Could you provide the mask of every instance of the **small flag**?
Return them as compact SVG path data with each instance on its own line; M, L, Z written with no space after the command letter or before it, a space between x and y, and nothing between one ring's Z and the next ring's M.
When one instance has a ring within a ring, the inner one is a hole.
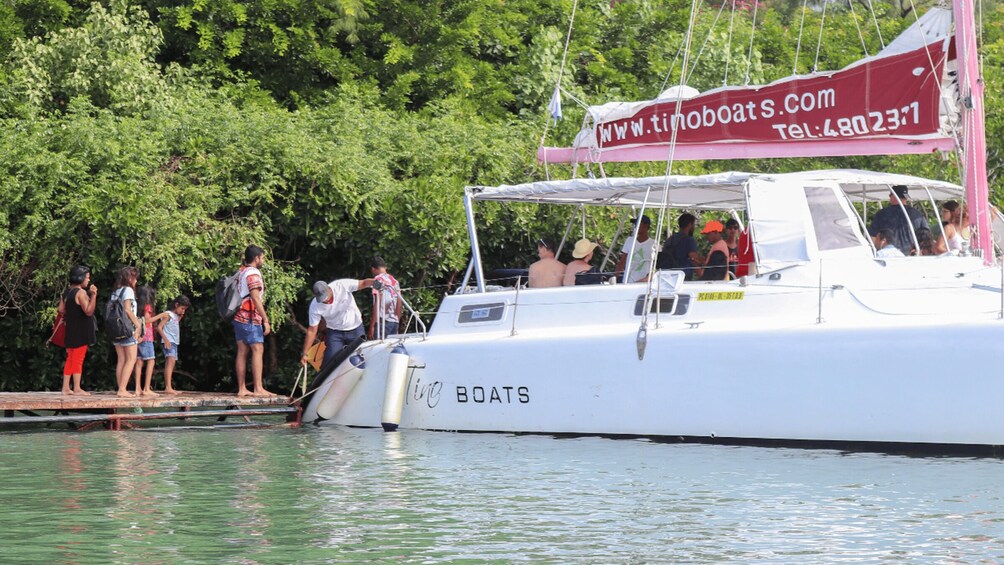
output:
M560 92L560 87L556 87L547 107L556 125L558 120L562 119L561 97Z

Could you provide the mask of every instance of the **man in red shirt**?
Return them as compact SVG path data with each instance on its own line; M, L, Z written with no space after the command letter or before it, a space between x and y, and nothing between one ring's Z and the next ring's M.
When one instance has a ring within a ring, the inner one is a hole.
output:
M264 262L264 249L250 244L245 251L243 264L240 270L239 292L243 300L241 305L232 322L237 343L237 355L235 361L238 388L236 396L274 396L263 387L263 366L264 336L271 334L271 326L263 304L264 296L264 285L260 269ZM249 391L246 386L246 372L247 356L251 352L251 369L253 380L253 390Z

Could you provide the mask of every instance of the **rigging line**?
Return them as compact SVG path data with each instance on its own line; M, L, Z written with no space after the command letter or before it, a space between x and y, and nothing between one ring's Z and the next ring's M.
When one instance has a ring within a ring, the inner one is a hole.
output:
M751 28L751 33L749 49L747 59L747 67L744 81L744 85L748 86L749 84L752 65L752 53L754 40L755 36L757 11L759 3L758 1L753 1L754 7Z
M722 85L727 87L728 81L728 74L731 57L731 47L734 24L735 10L736 0L732 0L732 5L729 26L729 30L726 49L724 76Z
M655 233L657 238L663 231L668 213L670 178L674 161L679 128L673 127L671 132L665 176L665 183L663 187L662 203L657 220L657 224ZM692 0L691 18L688 23L688 30L685 43L686 47L681 68L681 92L684 85L683 78L686 74L693 35L693 31L696 24L696 7L699 0ZM656 270L656 263L654 254L650 259L649 270L646 287L645 302L640 327L640 331L647 327L648 318L652 296L653 277ZM674 115L679 115L683 100L678 94L674 111ZM639 217L643 213L650 194L650 187L646 191ZM637 237L637 229L641 222L637 222L634 236ZM653 251L658 240L653 241ZM627 271L627 264L624 269Z
M854 23L856 29L863 48L864 55L868 58L869 53L859 24L853 6L855 0L848 0L849 5L851 14L851 18Z
M671 76L672 72L675 67L676 62L684 48L684 44L682 42L671 64L664 80L659 90L660 94L665 91L667 85Z
M569 21L569 25L566 37L562 59L560 66L555 88L560 88L566 64L568 51L576 13L578 0L574 0L572 10ZM546 120L539 147L543 147L546 141L546 137L550 126L550 115ZM545 177L550 180L549 168L545 153L544 163L545 173Z
M708 31L708 33L695 59L691 70L691 74L687 76L686 82L688 83L703 53L713 34L715 28L723 12L727 2L723 0L721 7L718 12Z
M797 75L797 66L800 54L800 50L802 41L802 37L807 9L807 0L803 0L803 4L801 18L796 46L796 52L794 60L792 74Z
M927 56L932 73L935 67L934 61L930 51L928 39L923 27L919 25L918 26L923 38L925 53ZM915 18L915 23L920 24L918 12L913 0L910 0L911 8ZM945 58L947 59L947 48Z
M874 9L873 5L872 0L867 0L869 10L871 14L882 49L886 48L886 45L882 36L881 32Z
M559 87L560 91L566 95L574 102L584 109L588 110L589 106L585 102L580 99L563 87Z
M979 0L977 7L978 11L978 17L976 18L978 31L978 38L977 51L979 55L978 59L980 76L983 76L983 67L984 55L983 57L984 46L983 29L984 25L983 16L984 12L983 7L983 0Z
M821 41L824 27L826 12L828 1L824 0L823 5L823 9L821 17L819 32L817 40L817 46L815 59L812 71L815 72L818 70L818 63L821 45Z

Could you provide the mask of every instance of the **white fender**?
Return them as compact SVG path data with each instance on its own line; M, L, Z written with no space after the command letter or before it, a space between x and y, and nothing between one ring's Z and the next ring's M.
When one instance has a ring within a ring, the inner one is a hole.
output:
M407 373L410 357L402 344L394 348L389 356L381 423L385 431L396 431L400 422L403 406Z
M335 416L364 373L365 367L365 360L358 353L354 353L334 371L333 382L322 399L318 404L316 411L319 418L324 419L330 419Z

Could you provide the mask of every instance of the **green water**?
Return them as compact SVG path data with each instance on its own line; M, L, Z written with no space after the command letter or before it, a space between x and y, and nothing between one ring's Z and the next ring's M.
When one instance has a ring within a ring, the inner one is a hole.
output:
M0 545L3 563L211 563L374 562L397 563L483 562L635 563L692 562L1004 562L1004 463L998 460L930 459L817 451L657 444L645 441L421 432L386 434L374 429L218 430L0 433Z

